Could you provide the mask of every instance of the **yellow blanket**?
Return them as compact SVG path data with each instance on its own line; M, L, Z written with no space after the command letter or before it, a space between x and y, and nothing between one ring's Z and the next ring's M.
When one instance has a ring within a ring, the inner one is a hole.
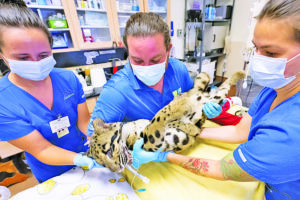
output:
M136 190L140 198L144 200L154 200L159 199L176 200L195 199L199 200L203 199L208 200L260 200L264 198L264 183L260 182L244 182L224 181L220 181L195 175L192 173L176 165L169 162L159 163L151 162L141 166L138 171L142 175L147 177L150 179L150 183L146 184L137 177L136 177L127 169L123 172L123 176L127 179L128 183ZM229 144L208 140L201 140L199 139L193 147L181 154L202 158L213 159L221 159L231 151L233 151L238 145ZM212 122L208 121L205 125L207 127L214 127L219 125ZM143 192L138 192L139 189L147 189Z

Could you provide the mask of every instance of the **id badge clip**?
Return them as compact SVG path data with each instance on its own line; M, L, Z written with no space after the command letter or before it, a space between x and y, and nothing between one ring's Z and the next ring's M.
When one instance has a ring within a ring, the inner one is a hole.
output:
M62 117L62 119L60 115L59 115L57 120L52 120L54 121L49 122L52 133L57 133L58 138L60 138L68 134L69 132L68 127L70 127L70 122L68 116Z

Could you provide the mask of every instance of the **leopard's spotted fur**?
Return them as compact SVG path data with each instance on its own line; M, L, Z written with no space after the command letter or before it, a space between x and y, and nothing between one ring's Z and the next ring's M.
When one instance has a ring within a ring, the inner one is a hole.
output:
M100 119L94 119L93 124L95 130L91 138L90 145L90 149L87 153L87 155L94 158L101 164L115 172L119 172L123 170L126 165L131 162L131 154L127 151L133 148L135 141L140 138L144 138L144 144L143 148L147 151L155 151L162 148L162 151L181 151L191 146L194 142L196 137L201 131L201 129L207 117L202 111L204 104L208 102L215 102L221 104L222 100L226 97L231 85L235 84L239 80L243 79L245 75L243 72L236 72L232 77L224 82L213 95L209 94L206 89L210 79L207 73L200 73L195 79L193 88L187 92L177 95L168 105L164 107L155 115L151 121L143 119L126 123L119 122L115 123L105 123Z

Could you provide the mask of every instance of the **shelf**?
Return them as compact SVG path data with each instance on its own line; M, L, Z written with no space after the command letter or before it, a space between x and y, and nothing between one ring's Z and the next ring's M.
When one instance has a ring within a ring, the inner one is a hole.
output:
M117 11L119 15L120 14L134 14L140 11Z
M53 10L54 9L61 10L65 9L61 6L57 6L49 5L28 5L27 4L28 8L35 9L52 9Z
M152 10L150 11L158 14L167 14L167 11L163 10Z
M203 56L202 59L206 59L218 57L224 56L227 54L221 53L215 53L217 54L213 54L208 56ZM200 57L199 56L199 58L200 58Z
M59 49L52 49L52 53L58 53L65 52L78 51L78 49L72 48L63 48Z
M90 25L84 25L80 27L83 28L88 28L92 29L105 28L109 28L109 26L104 26Z
M231 20L225 19L216 19L212 20L206 19L205 22L228 22Z
M216 53L211 55L206 56L202 56L202 60L207 59L219 57L227 55L223 53ZM194 58L198 60L200 59L200 56L195 57L193 56L189 56L189 58ZM187 56L186 54L185 56Z
M49 28L48 30L51 32L58 32L65 31L69 31L69 28L63 28L59 29Z
M163 14L168 12L164 10L152 10L149 12L158 13L162 13Z
M77 8L77 11L85 11L98 12L105 13L108 11L105 10L93 8Z

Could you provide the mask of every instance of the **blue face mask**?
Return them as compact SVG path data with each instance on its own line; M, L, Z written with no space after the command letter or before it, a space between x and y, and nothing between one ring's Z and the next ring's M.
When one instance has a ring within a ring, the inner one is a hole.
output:
M300 54L297 55L288 61L286 58L273 58L255 54L251 60L250 65L250 72L251 76L255 82L262 86L271 88L276 89L281 88L285 86L295 79L295 75L287 78L284 77L285 68L287 63L293 60L299 56L300 56Z
M165 62L153 65L145 66L135 65L131 64L133 72L137 78L147 85L150 86L152 86L158 83L161 79L165 72L166 62L165 60Z
M15 73L20 76L26 79L35 81L39 81L45 79L50 73L54 67L56 63L56 62L52 55L39 61L20 61L8 59L5 59L8 61L9 67L12 73Z

